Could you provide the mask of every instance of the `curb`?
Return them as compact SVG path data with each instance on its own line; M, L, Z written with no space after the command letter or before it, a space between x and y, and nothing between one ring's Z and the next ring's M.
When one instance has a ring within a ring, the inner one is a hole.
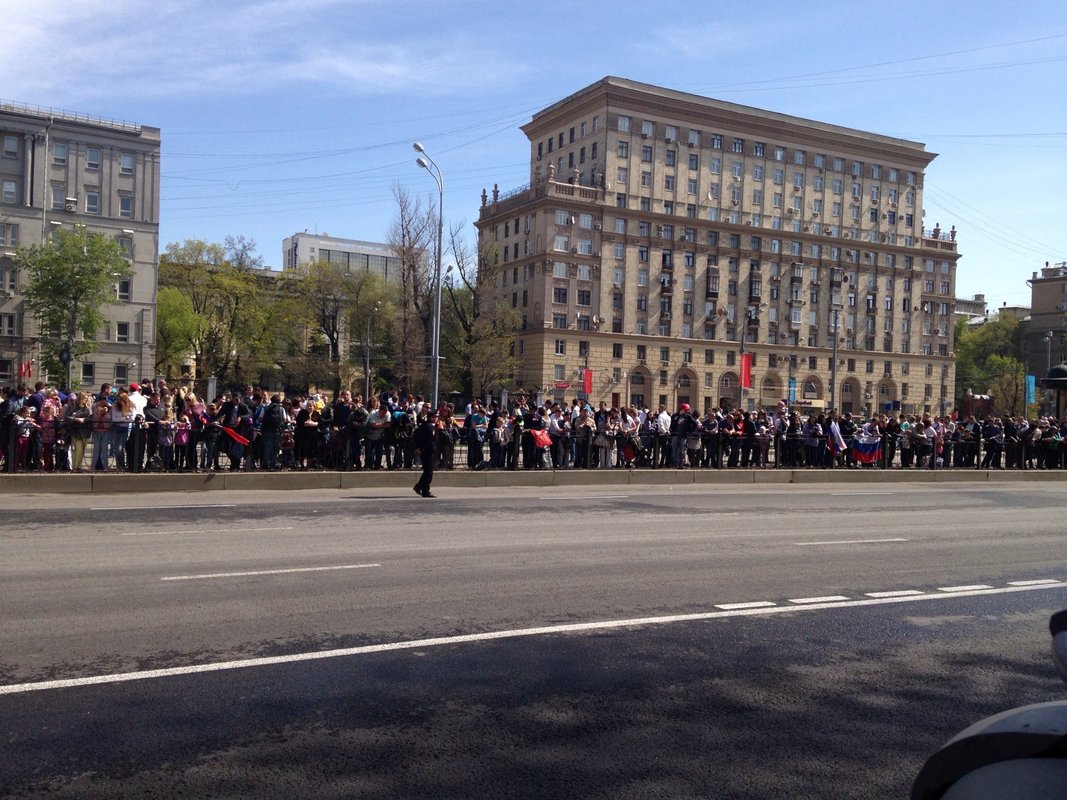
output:
M434 476L434 487L472 488L600 486L735 485L955 483L1067 483L1067 470L1038 471L940 470L868 470L864 469L808 470L775 469L757 470L727 469L673 470L545 470L525 471L437 471ZM299 472L128 474L0 474L0 494L102 494L199 491L406 488L421 474L416 469L396 472Z

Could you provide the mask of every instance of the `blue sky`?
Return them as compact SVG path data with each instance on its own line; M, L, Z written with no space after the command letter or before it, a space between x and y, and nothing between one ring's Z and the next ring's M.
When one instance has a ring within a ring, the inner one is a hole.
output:
M925 225L957 226L961 260L957 294L985 293L993 306L1030 303L1026 279L1047 262L1067 261L1067 102L1067 4L1048 2L838 2L752 4L556 2L521 3L451 0L404 3L389 0L7 0L0 36L0 98L159 126L163 137L161 244L193 237L220 242L228 234L252 237L269 266L281 267L281 239L302 229L384 242L393 216L396 184L437 203L431 177L415 165L411 142L421 140L445 173L447 221L473 223L484 187L516 188L528 178L527 141L518 129L533 112L608 74L920 142L939 155L926 175Z

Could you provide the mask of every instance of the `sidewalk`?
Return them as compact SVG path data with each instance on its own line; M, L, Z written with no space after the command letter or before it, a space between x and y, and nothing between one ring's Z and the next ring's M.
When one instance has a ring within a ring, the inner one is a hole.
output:
M583 486L595 487L685 485L833 484L970 483L1067 482L1067 470L992 471L988 470L763 469L559 470L504 471L439 471L434 474L433 489L453 487L469 488ZM409 488L418 478L418 469L392 472L293 472L128 474L124 473L90 474L0 474L0 494L43 494L66 493L99 494L160 491L269 490L388 488Z

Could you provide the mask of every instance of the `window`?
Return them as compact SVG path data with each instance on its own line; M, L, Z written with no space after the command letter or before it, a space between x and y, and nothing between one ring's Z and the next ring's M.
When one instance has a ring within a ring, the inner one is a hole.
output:
M19 150L18 143L18 137L14 135L5 135L3 138L3 157L13 159L18 157Z
M561 339L555 339L555 354L562 356L566 355L566 341Z
M628 157L629 151L629 142L624 140L619 140L617 144L617 153L618 157L623 158Z
M553 328L558 329L566 329L567 325L567 316L564 314L554 314L552 319L553 321Z
M91 214L100 214L100 194L98 190L94 189L86 189L85 196L85 212Z
M135 161L132 153L124 152L120 154L120 172L125 175L133 174Z
M7 313L3 314L0 314L0 334L7 336L14 336L18 335L16 327L17 318L15 314L11 313Z
M665 166L672 167L676 166L677 160L677 151L673 150L667 150L665 153Z
M10 204L15 204L17 201L18 190L17 189L17 182L12 180L4 180L0 185L0 197L3 203Z
M624 132L629 132L631 124L631 118L628 116L620 115L617 120L617 130Z
M133 196L124 193L119 196L120 206L120 216L124 218L133 218Z
M86 169L99 169L101 161L101 152L100 148L94 147L90 147L86 149Z
M553 287L553 303L567 304L568 291L566 287Z
M653 149L651 145L642 145L641 158L642 162L651 163L653 159Z
M121 343L129 343L129 334L130 324L127 322L117 322L115 329L115 341Z
M68 151L67 143L60 143L58 142L53 145L53 164L58 165L64 165L67 163Z
M591 290L577 290L577 304L583 306L591 306Z
M678 137L678 130L677 126L671 125L666 125L665 132L665 139L668 141L677 141Z
M125 301L127 302L131 300L131 281L128 279L121 279L117 285L117 299L120 301Z
M51 207L54 210L65 210L66 194L65 186L59 185L53 185L51 188L51 196L52 194Z

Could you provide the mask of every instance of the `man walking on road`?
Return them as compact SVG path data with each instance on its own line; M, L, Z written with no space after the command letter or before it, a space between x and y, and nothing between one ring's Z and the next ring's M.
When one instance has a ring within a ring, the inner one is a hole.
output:
M414 435L414 447L419 452L423 468L422 475L413 488L415 492L425 498L436 497L430 491L430 486L433 478L434 464L436 456L436 437L437 410L429 409Z

